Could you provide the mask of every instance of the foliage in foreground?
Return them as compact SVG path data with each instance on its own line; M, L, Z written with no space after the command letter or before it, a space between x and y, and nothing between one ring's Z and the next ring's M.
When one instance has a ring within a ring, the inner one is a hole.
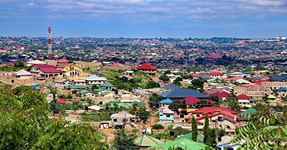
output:
M87 124L75 123L70 123L66 121L59 119L49 119L47 115L49 113L49 109L48 104L43 94L37 91L26 91L28 92L23 92L18 95L15 95L11 92L4 92L0 93L0 149L70 149L98 149L102 147L102 145L99 141L102 137L102 133L98 132L91 126Z
M287 115L285 111L283 114L278 114L278 113L274 111L272 112L268 110L267 111L256 114L253 115L247 125L244 126L239 128L236 137L230 142L236 143L234 142L239 142L242 140L246 140L247 142L242 145L241 148L246 150L253 149L274 149L276 150L287 149L286 138L287 140Z

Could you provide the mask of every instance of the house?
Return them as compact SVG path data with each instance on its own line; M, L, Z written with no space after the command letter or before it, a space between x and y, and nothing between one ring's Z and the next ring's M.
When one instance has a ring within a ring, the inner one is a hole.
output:
M147 149L154 150L168 150L172 147L180 149L189 150L203 150L207 148L208 146L204 144L200 143L198 143L189 139L183 138L183 139L167 142L165 143L150 147ZM209 147L210 150L216 150L213 148Z
M234 115L237 115L237 111L234 111L230 109L223 107L203 107L203 108L193 111L192 112L193 116L198 117L205 116L206 113L213 112L219 112L223 111L228 112Z
M97 86L101 85L101 84L106 82L107 80L107 79L103 77L99 77L93 75L89 76L83 79L86 80L86 84L94 84L92 85L96 84Z
M98 87L100 87L106 89L112 89L114 86L109 82L107 82L102 84Z
M53 87L56 89L64 89L66 85L67 86L72 84L71 83L69 80L65 79L60 79L62 80L55 80L53 83Z
M193 96L190 96L188 97L183 100L181 100L181 102L185 101L185 104L190 106L194 106L198 103L197 102L201 101L201 100ZM207 101L207 103L213 104L217 103L211 100L206 99L202 99L203 101Z
M164 98L169 98L173 100L181 100L186 98L190 96L193 96L199 99L209 99L209 96L203 94L191 89L174 89L176 90L169 91L164 93L159 96L162 96Z
M89 74L94 75L100 77L104 76L102 73L98 72L92 72Z
M278 95L280 97L285 97L287 94L287 89L283 87L279 87L281 88L274 90L276 91L276 95Z
M250 99L250 97L246 95L242 94L237 96L236 95L237 102L238 102L240 106L245 107L251 108L249 107L251 107L249 99Z
M34 65L34 66L30 68L30 72L36 76L37 77L39 77L43 79L50 78L63 78L64 76L64 72L61 70L56 69L56 67L52 65Z
M160 88L161 91L169 91L177 89L181 89L182 88L178 86L173 84L167 84L169 85L165 85L165 86Z
M125 111L122 111L111 115L110 117L112 121L112 124L117 127L118 125L118 127L122 127L125 125L122 123L126 122L129 123L134 121L132 120L136 118L136 116L135 115L129 114L129 113Z
M167 107L174 101L168 98L163 100L162 100L159 102L160 104L159 103L160 107Z
M72 83L74 85L86 85L86 80L73 80Z
M126 71L121 74L124 76L128 76L132 77L134 73L134 71Z
M56 67L58 68L56 69L62 70L67 77L82 77L83 75L83 70L79 67L72 63L64 62L60 63L58 62ZM58 61L60 61L59 59Z
M211 73L207 73L205 74L213 78L214 79L219 79L226 78L226 75L220 72L209 72Z
M28 80L33 78L33 74L29 72L22 69L21 70L13 73L14 78L20 80Z
M170 110L167 106L166 108L160 110L159 113L159 122L163 122L172 123L174 120L174 111Z
M235 134L236 127L237 121L233 118L228 115L223 115L225 116L218 116L217 119L213 120L215 121L215 128L221 129L225 129L226 134L227 133L230 133Z
M154 146L161 144L165 143L164 142L153 137L149 136L145 134L144 134L140 136L136 138L135 137L134 143L138 145L138 147L139 145L141 149L145 149L149 147Z
M237 112L235 111L233 111L227 108L221 107L205 107L193 112L192 111L193 115L196 115L196 118L195 118L198 124L198 129L202 129L204 125L205 121L205 115L207 114L210 123L209 125L219 129L222 128L226 129L225 130L225 132L235 134L235 130L237 122L236 120L235 120L237 116ZM191 119L188 121L186 122L191 122Z
M156 74L157 68L153 66L148 63L146 63L142 65L137 67L138 70L142 71L151 76L156 76Z
M208 75L202 74L204 75L199 76L202 78L208 80L212 79L214 78Z

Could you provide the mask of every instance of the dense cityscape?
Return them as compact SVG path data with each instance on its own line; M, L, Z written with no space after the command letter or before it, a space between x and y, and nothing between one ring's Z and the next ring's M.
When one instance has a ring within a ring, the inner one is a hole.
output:
M235 149L240 148L286 149L286 141L287 70L286 50L287 42L285 35L267 39L249 39L222 37L206 38L92 38L88 37L78 38L53 38L49 34L48 39L44 37L0 37L1 63L0 71L1 91L1 149L28 149L32 148L41 149L45 148L52 149L155 149ZM37 125L33 124L37 120L43 123Z
M0 0L0 150L206 150L287 150L287 0L281 0Z

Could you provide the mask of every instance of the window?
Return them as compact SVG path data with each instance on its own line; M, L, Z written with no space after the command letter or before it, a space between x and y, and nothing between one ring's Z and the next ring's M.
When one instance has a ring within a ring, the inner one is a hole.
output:
M168 117L170 117L170 115L165 115Z
M199 113L198 115L197 113L196 117L200 117Z
M117 119L112 120L115 122L117 122Z

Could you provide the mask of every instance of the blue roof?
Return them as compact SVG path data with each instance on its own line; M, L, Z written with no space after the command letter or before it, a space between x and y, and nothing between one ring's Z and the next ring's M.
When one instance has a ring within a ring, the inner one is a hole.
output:
M270 81L279 81L280 82L287 81L287 79L279 75L275 75L277 76L274 76L267 80Z
M244 72L242 73L244 74L250 74L250 72L246 71Z
M182 88L178 86L173 84L169 84L165 86L160 88L161 89L172 89L172 90L176 89L180 89Z
M168 98L163 100L162 100L158 103L161 103L168 104L173 102L174 101Z
M280 89L276 89L276 91L287 91L287 89L283 87L278 88Z
M109 82L107 82L100 85L102 87L115 87Z
M255 77L252 79L259 80L264 79L261 77Z
M223 143L225 144L221 144L216 147L219 148L223 148L224 147L231 148L240 146L240 144L236 143L231 145L231 143ZM230 145L229 146L229 144L230 144Z
M193 96L197 98L209 98L209 96L203 94L191 89L174 89L176 90L169 91L164 93L159 96L161 96L165 98L186 98L190 96Z
M212 77L208 75L204 75L206 74L199 76L204 79L211 79Z
M103 74L99 72L91 72L90 74L94 75L103 76Z

